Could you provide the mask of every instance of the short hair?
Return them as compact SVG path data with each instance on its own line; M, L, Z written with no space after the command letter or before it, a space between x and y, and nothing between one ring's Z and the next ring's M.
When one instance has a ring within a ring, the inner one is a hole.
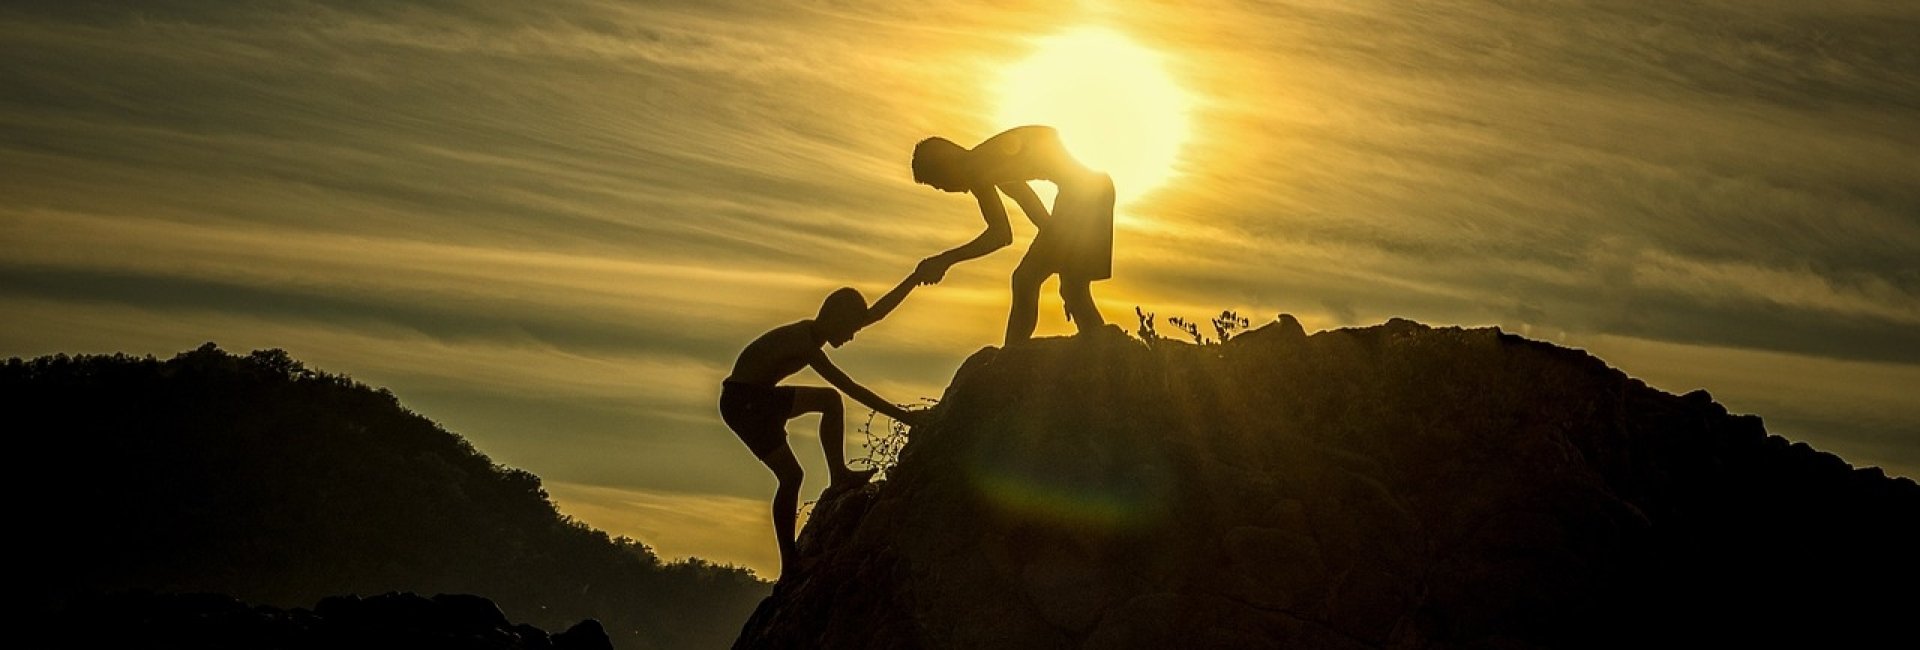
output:
M818 320L829 320L837 317L842 318L849 318L857 320L863 318L868 309L867 301L859 291L851 287L842 287L829 294L823 302L817 315Z
M957 170L955 168L967 149L949 140L939 137L930 137L921 141L915 146L911 163L914 181L920 184L932 185L930 179L936 177L951 179Z

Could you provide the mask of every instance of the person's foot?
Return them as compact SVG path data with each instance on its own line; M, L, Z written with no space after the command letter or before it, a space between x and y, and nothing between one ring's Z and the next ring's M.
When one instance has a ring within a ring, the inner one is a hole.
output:
M848 469L834 477L828 488L821 495L820 500L825 501L830 497L846 491L866 485L876 473L876 469L870 468L862 470L856 470Z

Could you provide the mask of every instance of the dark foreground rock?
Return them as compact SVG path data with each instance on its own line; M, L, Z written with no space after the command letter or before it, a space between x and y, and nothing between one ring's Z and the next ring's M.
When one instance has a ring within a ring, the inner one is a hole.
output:
M612 644L599 623L590 618L552 636L533 625L511 623L492 601L478 596L443 594L429 598L410 593L390 593L369 597L345 596L322 599L314 608L284 610L267 606L249 606L232 597L210 594L161 595L139 592L84 599L74 603L50 626L42 628L49 636L33 647L60 648L130 648L275 649L392 648L462 650L611 650Z
M817 505L799 543L809 564L782 581L745 626L735 648L1469 648L1737 646L1911 644L1920 603L1920 486L1768 434L1758 417L1731 415L1703 391L1677 396L1655 390L1583 353L1487 330L1433 329L1406 321L1306 336L1290 318L1216 346L1140 342L1116 335L1046 341L973 355L957 374L931 423L915 431L890 479Z

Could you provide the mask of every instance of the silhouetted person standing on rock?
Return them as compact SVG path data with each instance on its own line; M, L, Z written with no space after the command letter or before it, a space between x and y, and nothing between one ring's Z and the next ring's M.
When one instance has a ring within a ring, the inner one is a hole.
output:
M952 265L986 255L1012 243L1011 229L1000 193L1013 199L1039 231L1012 276L1012 301L1005 333L1006 345L1030 339L1036 325L1040 286L1050 275L1060 275L1059 289L1068 317L1085 334L1105 324L1090 293L1091 282L1111 278L1113 219L1115 188L1109 175L1088 168L1068 154L1054 128L1043 126L1021 126L1003 132L969 149L935 136L916 145L912 166L915 181L944 191L972 193L978 204L987 229L967 243L924 260L916 273L937 283ZM1044 205L1027 181L1048 180L1059 188L1051 211Z
M719 405L723 420L780 481L772 505L773 522L780 551L783 576L796 565L795 522L803 471L786 439L785 421L810 413L821 413L819 433L832 479L822 498L865 484L875 470L854 470L845 465L843 446L843 409L840 390L870 408L909 425L916 424L916 415L886 401L854 381L834 365L821 348L824 343L838 347L851 340L859 330L886 317L925 276L915 272L870 307L858 291L849 287L838 289L825 298L816 318L779 326L759 336L740 353L730 376L724 380ZM779 385L779 382L809 366L840 391L829 388Z

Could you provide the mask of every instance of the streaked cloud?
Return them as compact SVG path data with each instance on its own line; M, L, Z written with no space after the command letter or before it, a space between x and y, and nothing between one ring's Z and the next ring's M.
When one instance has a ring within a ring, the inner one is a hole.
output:
M1664 389L1706 387L1736 410L1762 413L1776 431L1909 476L1920 470L1920 433L1908 395L1920 385L1920 44L1920 10L1905 2L1376 2L1016 3L481 1L14 2L0 9L0 307L0 355L124 351L166 355L213 340L235 350L282 346L313 365L384 386L501 460L541 473L588 520L655 544L724 559L772 551L759 532L736 548L726 533L666 542L670 527L745 526L723 516L767 495L771 480L713 416L712 397L739 347L765 328L807 316L834 286L883 293L922 257L969 238L979 227L970 200L913 186L905 166L912 144L931 133L973 139L995 132L996 73L1048 33L1100 23L1157 48L1197 101L1178 179L1121 214L1116 279L1095 289L1110 320L1131 326L1132 307L1199 318L1231 307L1261 320L1286 310L1318 329L1408 317L1431 323L1493 325L1585 348ZM936 394L968 352L999 339L1014 251L963 266L833 356L882 393L903 401ZM1048 301L1040 332L1070 331ZM798 445L812 446L813 419L794 424ZM815 477L825 471L811 450L799 454Z

